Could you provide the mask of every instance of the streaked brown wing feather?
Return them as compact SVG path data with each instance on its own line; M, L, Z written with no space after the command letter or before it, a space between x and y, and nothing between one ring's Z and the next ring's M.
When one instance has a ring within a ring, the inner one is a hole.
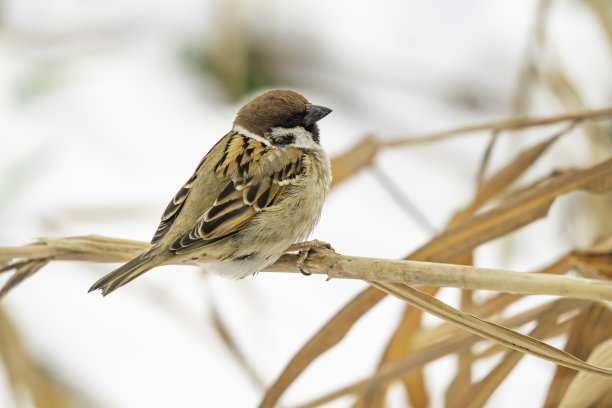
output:
M258 172L256 176L252 175L255 167L261 165L261 161L274 149L255 140L238 135L229 141L224 155L215 167L218 175L232 177L211 207L200 218L191 230L184 234L171 245L170 249L178 253L184 253L228 237L238 232L240 228L259 212L264 211L279 201L288 184L293 182L303 173L303 153L297 149L290 149L272 165L270 173Z
M217 142L199 163L193 174L185 184L181 188L169 203L164 212L160 223L151 241L152 245L158 242L167 234L180 212L197 178L198 172L209 156L210 152L226 138L224 137ZM235 131L231 133L235 135Z
M157 243L169 230L172 224L178 215L185 201L191 190L191 188L197 177L195 172L191 177L182 187L173 198L165 210L162 216L162 219L151 241L152 244Z

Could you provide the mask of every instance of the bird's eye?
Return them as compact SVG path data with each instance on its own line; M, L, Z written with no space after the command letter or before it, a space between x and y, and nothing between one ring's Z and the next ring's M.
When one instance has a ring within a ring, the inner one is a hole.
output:
M283 127L287 128L291 128L296 126L296 119L290 116L285 116L280 119L280 125Z

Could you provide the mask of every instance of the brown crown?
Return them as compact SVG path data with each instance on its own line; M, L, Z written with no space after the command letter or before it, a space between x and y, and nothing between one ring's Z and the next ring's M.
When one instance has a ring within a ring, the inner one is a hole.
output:
M269 90L251 100L241 108L237 114L234 124L242 127L251 132L263 137L264 133L271 127L278 124L281 118L285 116L306 111L306 106L309 102L303 96L296 92L291 90Z

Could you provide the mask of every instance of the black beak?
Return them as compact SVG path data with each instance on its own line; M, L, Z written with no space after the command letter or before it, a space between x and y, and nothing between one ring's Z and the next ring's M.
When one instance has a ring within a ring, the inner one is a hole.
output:
M326 107L311 104L307 104L307 113L304 119L304 125L307 127L312 125L329 114L332 110Z

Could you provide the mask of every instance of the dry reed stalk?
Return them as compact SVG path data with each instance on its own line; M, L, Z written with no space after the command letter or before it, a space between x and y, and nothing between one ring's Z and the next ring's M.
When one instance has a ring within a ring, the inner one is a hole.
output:
M449 320L474 333L501 343L509 347L541 357L562 365L577 369L603 374L609 373L599 367L591 367L578 360L551 347L497 325L481 320L452 308L423 293L402 285L377 282L371 282L371 284L406 301L412 303L420 309ZM116 257L123 257L137 246L133 241L129 243L129 250L125 251L118 250L117 245L121 245L125 242L119 239L119 244L108 238L92 237L78 237L70 239L58 239L42 241L47 244L44 252L46 256L53 256L53 252L49 250L48 243L57 243L57 256L69 260L71 256L77 259L93 259L116 260ZM311 256L307 264L308 268L314 272L331 271L341 269L345 272L351 268L321 268L319 263L324 262L329 258L333 258L332 265L336 264L339 259L359 271L362 269L393 270L395 265L400 264L422 266L434 266L439 264L433 264L404 261L372 260L365 258L356 258L346 257L333 253L318 253ZM447 275L458 275L466 271L472 271L478 268L453 265L445 265L454 271ZM10 250L4 248L1 253L5 257L10 257ZM568 279L560 277L544 275L539 275L543 278ZM425 276L435 275L434 269L428 269ZM485 275L498 272L486 270ZM17 253L23 254L22 248L17 248ZM532 276L538 276L534 274L522 274L517 275ZM572 292L572 285L568 285L567 289ZM70 245L71 241L77 242L74 246ZM40 245L29 245L39 249ZM346 277L343 272L337 276ZM279 263L287 262L287 257ZM351 277L361 277L358 273ZM107 247L111 247L107 253ZM294 264L293 268L298 271ZM331 276L335 274L328 272Z
M608 190L612 181L612 161L608 161L584 170L570 172L549 178L546 182L539 183L534 188L490 211L468 218L440 235L411 255L415 259L447 260L460 255L485 242L514 230L546 215L548 209L556 197L577 188L585 188L595 191ZM269 389L260 406L265 407L273 406L287 386L311 361L302 361L303 355L290 361L284 371ZM343 321L339 315L333 317L330 321L336 324L352 324L383 297L372 293L367 293L367 289L342 310L350 317L351 321ZM320 353L309 352L308 357L314 359L330 348L327 344L319 349ZM320 343L323 329L307 343ZM410 313L410 319L401 324L410 324L410 320L420 317L420 313ZM292 377L291 381L287 381L286 375ZM367 304L361 299L367 299ZM318 347L313 345L315 351Z
M612 159L586 169L568 171L545 178L493 210L473 215L478 208L505 189L553 143L579 121L586 119L597 120L612 116L612 107L596 110L587 110L543 118L527 117L460 128L435 134L418 142L439 140L448 136L484 130L496 131L546 125L566 121L572 121L566 129L521 154L494 176L483 183L473 202L449 223L449 228L411 255L411 259L471 264L470 252L478 245L508 233L545 216L551 204L558 196L577 189L585 189L599 194L612 188ZM499 288L493 280L487 280L487 275L498 274L497 279L509 279L511 289L523 293L544 292L596 299L608 299L607 285L593 285L591 281L541 275L536 278L525 278L525 274L440 264L432 264L348 257L337 254L315 253L308 259L307 267L337 277L369 280L375 286L430 312L446 318L464 328L506 345L573 368L606 374L607 370L590 366L568 354L520 334L466 314L441 303L427 294L397 283L389 283L382 280L439 285L454 284L459 287L476 288ZM24 247L0 249L0 262L7 264L1 270L16 269L16 273L9 279L0 296L52 260L83 260L101 262L125 261L148 248L148 244L136 241L119 240L94 236L51 239L43 239ZM313 360L337 343L360 317L386 295L382 292L369 287L330 320L298 353L266 394L260 406L273 406L288 386ZM413 138L381 143L370 137L344 155L335 160L334 174L346 173L339 180L345 179L371 163L378 149L413 143ZM405 382L405 386L421 404L426 404L423 377L418 375ZM415 335L420 329L420 309L409 308L399 329L413 326ZM282 264L284 269L296 270L292 256L284 256L272 270ZM430 279L419 279L424 267ZM409 341L414 334L410 333L397 338ZM434 286L423 289L431 294L437 290ZM377 273L366 273L373 267L378 268ZM470 306L470 298L466 297L465 307ZM378 405L384 400L377 397Z
M568 338L564 350L582 359L587 359L594 348L600 343L612 337L612 311L607 307L600 303L594 303L580 313L572 330L568 332ZM557 406L562 399L571 382L575 377L577 373L572 370L568 370L562 367L557 367L546 397L545 406Z
M15 402L23 404L31 403L40 408L67 408L76 407L76 395L67 387L55 378L30 355L17 331L2 308L0 308L0 357L3 361L6 374L14 392Z
M607 406L605 405L594 405L599 402L604 401L609 404L612 391L612 380L603 378L599 376L590 375L586 373L579 373L572 381L559 405L559 408L568 408L580 406ZM587 361L594 364L612 366L612 339L607 339L593 349Z
M577 121L572 121L566 128L534 146L524 150L487 180L481 183L471 203L454 215L446 227L445 232L461 224L467 220L484 204L503 191L519 177L557 140L572 129ZM406 310L403 318L386 348L378 368L397 359L410 351L413 336L419 332L421 310L412 308ZM422 370L403 379L403 383L412 405L417 406L426 406L427 399ZM456 378L447 391L447 395L452 399L454 390L460 389L469 375L469 367L461 366ZM370 398L368 402L359 400L355 406L374 404L383 405L383 396L386 392L385 388L380 387L375 390L370 390L365 394ZM451 262L468 265L472 263L470 252L466 250L453 258ZM423 253L418 250L408 257L414 259L422 259ZM440 261L439 255L435 255L431 260ZM431 247L435 241L435 239L424 246ZM436 288L427 292L431 295L435 294ZM534 184L534 188L543 183ZM530 188L523 191L531 191ZM438 254L444 254L440 250Z
M430 362L450 354L466 352L473 345L483 339L476 335L458 329L452 336L421 344L413 349L412 353L398 361L393 362L384 366L373 375L365 379L358 381L300 405L299 408L313 407L321 405L343 396L351 394L360 394L365 392L369 389L382 387L390 382L418 369ZM497 322L500 326L509 327L517 327L536 319L544 313L554 309L559 314L571 311L582 306L578 301L561 299L540 306L534 309L509 318L503 319ZM508 350L504 346L502 350Z
M477 408L483 406L489 398L506 377L515 367L525 354L514 350L509 350L505 354L502 360L490 371L488 375L478 382L471 384L466 380L466 386L459 395L447 400L449 408ZM553 327L557 312L554 307L542 313L543 314L538 318L536 327L529 333L529 337L537 338L541 338L547 334ZM467 367L471 367L473 361L469 357L463 362Z
M331 158L331 163L333 171L332 185L331 186L332 189L342 182L358 173L361 170L371 165L381 146L380 142L374 135L367 135L359 141L345 152L341 154Z
M562 366L574 369L602 375L608 377L612 377L612 370L589 365L568 353L564 352L530 337L526 336L490 322L482 320L453 308L419 290L403 285L391 283L371 282L372 285L418 308L442 319L453 322L466 330L520 352L530 354Z
M480 124L464 126L443 131L427 134L420 136L397 136L381 143L381 147L390 148L417 144L438 142L454 136L486 131L497 131L518 130L527 128L545 126L561 122L580 120L603 120L612 117L612 107L605 107L597 109L587 109L543 117L539 116L526 116L493 121Z
M589 300L612 300L612 282L593 279L583 279L541 274L533 274L486 268L428 262L380 259L346 256L335 253L315 253L308 257L306 264L308 272L315 274L324 274L331 278L356 279L413 285L417 284L444 287L451 287L467 289L478 289L527 294L554 295ZM297 255L285 255L282 259L264 270L268 271L285 272L289 271L296 272L295 262Z
M307 271L314 274L324 274L331 278L354 279L395 283L426 285L470 289L480 289L527 294L554 295L589 300L612 300L612 283L593 279L563 277L545 274L531 274L497 269L438 263L345 256L331 251L319 251L308 255L305 265ZM18 258L17 262L4 266L4 271L12 267L17 269L16 275L20 275L20 270L25 269L29 277L33 265L39 269L53 259L64 260L84 260L100 262L124 262L136 248L145 248L149 245L143 242L129 241L128 246L121 250L126 241L97 236L42 239L36 243L14 248L8 247L0 248L0 256L5 259ZM296 264L297 255L283 255L276 263L263 270L269 272L299 272ZM14 287L15 280L9 279L9 288ZM24 255L30 250L30 257ZM8 292L3 288L3 293Z

